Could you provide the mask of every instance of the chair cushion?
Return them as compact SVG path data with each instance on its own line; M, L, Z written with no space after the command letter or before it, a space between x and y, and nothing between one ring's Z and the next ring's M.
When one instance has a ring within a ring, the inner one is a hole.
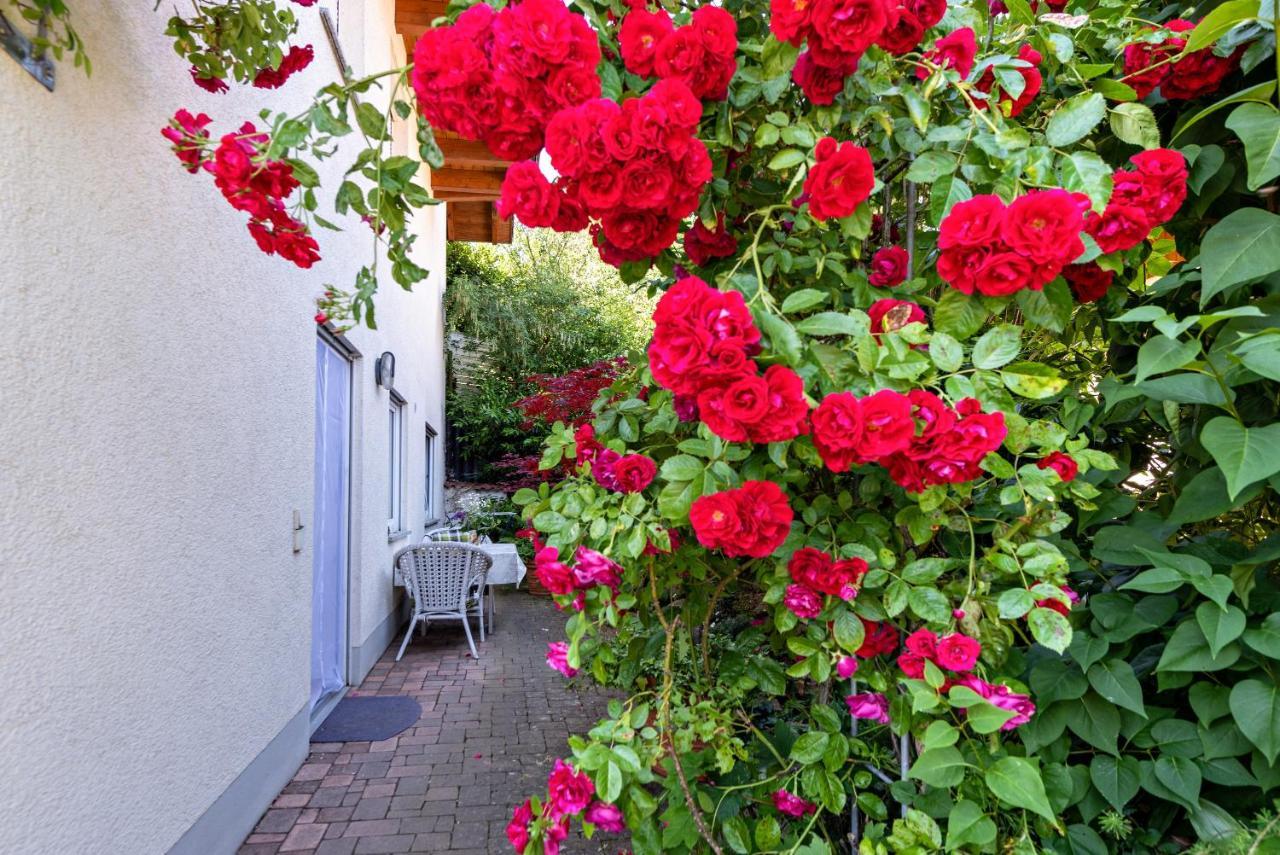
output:
M478 531L474 530L468 530L466 531L449 531L437 532L430 535L431 539L436 542L451 542L474 543L478 540Z

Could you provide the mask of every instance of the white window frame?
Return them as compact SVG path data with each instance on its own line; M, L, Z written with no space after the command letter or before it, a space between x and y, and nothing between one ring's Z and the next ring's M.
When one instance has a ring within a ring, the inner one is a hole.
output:
M392 390L388 406L388 535L391 540L407 533L404 526L405 460L405 435L404 428L406 411L405 400Z
M436 469L435 457L438 434L430 423L424 423L425 429L424 433L425 437L424 448L425 453L424 464L424 519L427 525L439 520L439 516L436 510L434 477Z

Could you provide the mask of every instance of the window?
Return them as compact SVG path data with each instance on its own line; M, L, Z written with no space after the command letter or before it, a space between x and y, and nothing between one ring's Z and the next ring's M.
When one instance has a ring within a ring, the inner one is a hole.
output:
M388 416L388 500L388 534L395 535L404 531L403 517L404 467L404 400L393 392L389 403Z
M435 507L434 474L435 468L434 460L437 434L430 424L425 424L424 500L424 518L428 523L438 518Z

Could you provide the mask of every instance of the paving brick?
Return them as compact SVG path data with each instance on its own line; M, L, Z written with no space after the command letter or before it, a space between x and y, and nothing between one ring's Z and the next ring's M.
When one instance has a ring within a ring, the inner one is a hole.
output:
M589 686L570 684L544 664L545 650L530 639L552 639L562 631L563 619L550 602L521 592L502 592L496 631L480 646L481 659L470 659L460 626L433 626L424 638L415 637L401 662L394 661L399 636L353 695L409 695L419 702L423 714L414 726L381 742L313 744L305 762L273 803L239 851L243 855L307 851L322 855L356 855L409 852L449 855L506 855L510 850L504 831L514 806L541 790L555 759L568 755L568 734L588 730L603 713L608 696ZM562 855L615 855L630 845L618 836L602 834L587 842L576 827L562 847Z

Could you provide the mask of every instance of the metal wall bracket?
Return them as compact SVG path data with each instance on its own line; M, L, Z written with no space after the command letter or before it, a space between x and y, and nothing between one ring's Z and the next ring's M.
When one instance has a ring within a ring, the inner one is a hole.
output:
M49 57L46 50L40 50L38 54L32 40L18 31L6 17L4 13L0 11L0 44L15 61L49 91L53 92L55 85L55 64ZM43 39L47 31L47 17L39 21L36 39Z

